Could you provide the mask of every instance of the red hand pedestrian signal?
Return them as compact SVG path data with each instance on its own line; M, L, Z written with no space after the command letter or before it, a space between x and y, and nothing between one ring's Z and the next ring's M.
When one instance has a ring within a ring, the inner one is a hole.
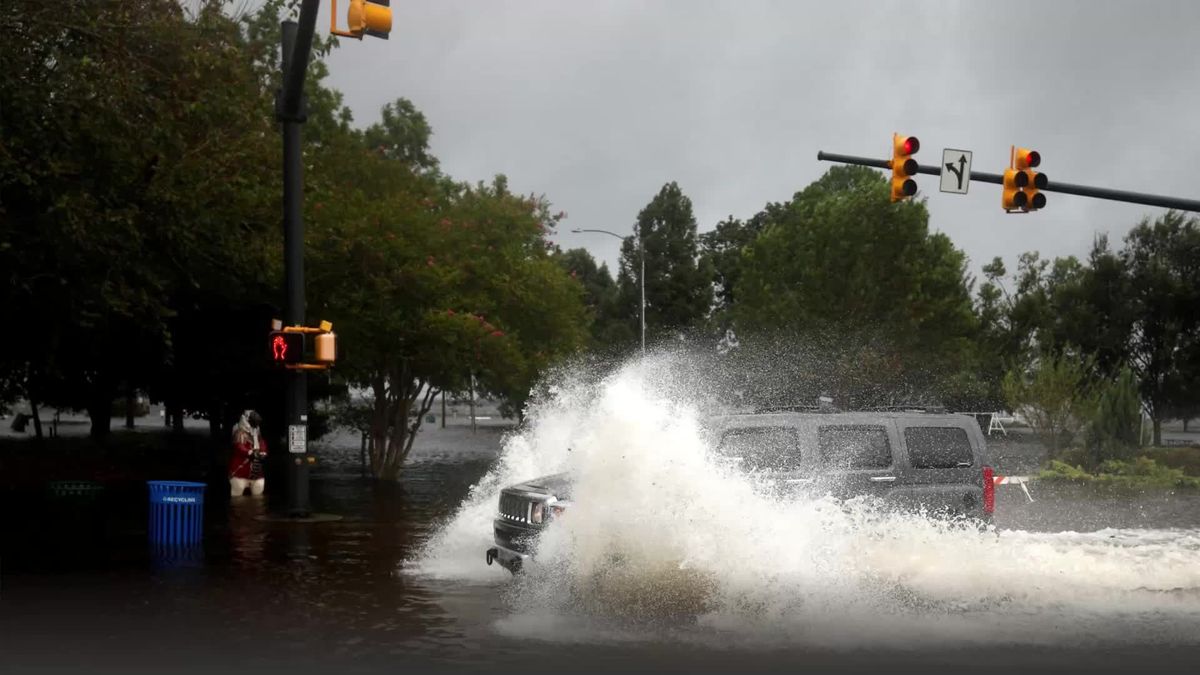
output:
M304 334L280 331L273 331L269 338L269 356L273 364L281 366L302 362L304 349Z

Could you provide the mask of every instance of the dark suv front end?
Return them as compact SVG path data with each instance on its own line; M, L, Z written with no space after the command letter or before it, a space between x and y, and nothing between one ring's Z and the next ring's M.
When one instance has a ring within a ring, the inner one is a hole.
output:
M535 479L503 489L499 497L497 513L493 522L495 546L486 550L486 560L489 565L494 562L516 574L529 559L538 537L544 528L567 508L569 483L565 474L556 474Z

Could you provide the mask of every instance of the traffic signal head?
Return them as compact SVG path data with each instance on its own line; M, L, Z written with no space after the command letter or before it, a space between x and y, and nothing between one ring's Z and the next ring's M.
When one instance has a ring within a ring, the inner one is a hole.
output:
M1046 205L1046 196L1039 191L1048 185L1048 180L1045 175L1034 170L1041 162L1040 153L1034 150L1013 147L1011 157L1010 168L1005 171L1002 196L1002 206L1006 211L1021 210L1026 212L1041 209Z
M1028 211L1042 209L1046 204L1046 196L1039 191L1047 186L1048 180L1044 174L1032 170L1040 165L1041 159L1039 152L1025 148L1016 148L1014 155L1014 163L1016 168L1027 172L1030 178L1027 185L1022 188L1027 198L1027 204L1023 207Z
M390 0L350 0L350 6L347 14L348 30L359 37L365 34L387 40L392 24L390 5Z
M315 336L314 343L314 350L315 360L320 363L331 364L336 361L336 335L331 332L324 332Z
M295 332L273 331L269 335L269 357L273 365L282 366L301 363L303 359L305 345L304 334Z
M917 191L916 181L911 177L917 174L919 166L916 160L911 156L920 150L920 142L916 137L893 134L893 153L891 163L892 172L891 193L891 201L896 202L913 196Z
M1015 153L1014 164L1016 169L1025 170L1032 169L1038 167L1041 161L1040 154L1036 151L1023 148L1017 148Z
M1029 184L1029 174L1025 171L1007 169L1004 174L1002 197L1002 207L1007 211L1025 208L1028 204L1028 196L1023 189Z

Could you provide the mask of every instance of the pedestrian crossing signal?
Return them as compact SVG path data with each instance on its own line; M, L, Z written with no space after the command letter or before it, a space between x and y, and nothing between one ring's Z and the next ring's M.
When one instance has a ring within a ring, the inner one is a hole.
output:
M284 366L301 363L304 356L305 341L303 333L279 331L272 331L269 336L269 357L274 366Z

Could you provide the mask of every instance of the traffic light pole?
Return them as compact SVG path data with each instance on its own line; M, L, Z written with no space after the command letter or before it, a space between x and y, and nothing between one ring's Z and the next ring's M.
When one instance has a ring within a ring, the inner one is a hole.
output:
M302 126L306 120L306 113L303 86L311 49L319 0L303 0L298 22L282 21L282 88L276 97L276 116L281 125L283 148L283 211L285 286L285 304L284 319L288 326L303 326L305 319L303 189ZM287 508L289 516L302 518L310 516L307 444L307 373L303 370L288 370L285 374L285 411L287 427Z
M1048 186L1038 189L1043 192L1056 192L1066 194L1195 212L1200 212L1200 200L1189 199L1058 182L1048 178ZM891 161L831 153L819 151L817 160L858 165L891 170ZM970 175L970 181L1003 185L1003 175L992 173L972 171ZM940 176L943 168L919 164L917 173Z

